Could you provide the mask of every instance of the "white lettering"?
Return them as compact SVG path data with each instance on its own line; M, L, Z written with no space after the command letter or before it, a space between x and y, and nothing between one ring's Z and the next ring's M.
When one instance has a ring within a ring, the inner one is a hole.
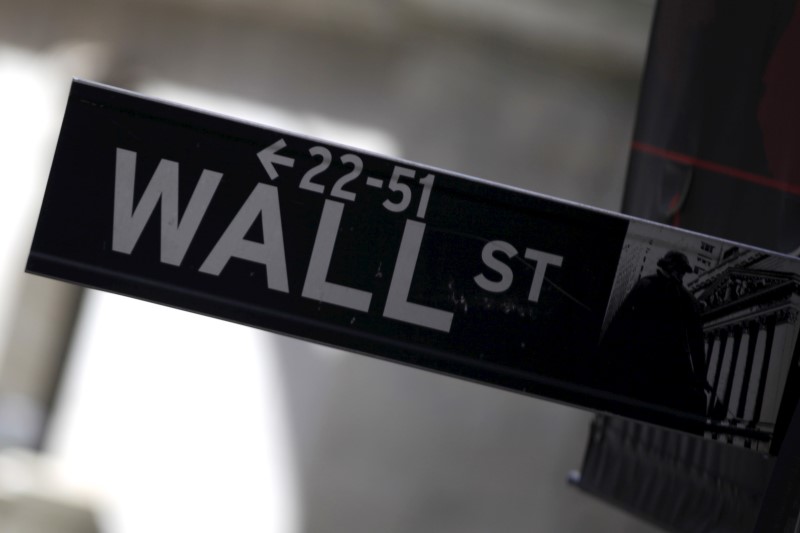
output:
M528 299L534 302L538 302L547 266L551 265L558 268L562 265L563 257L528 248L525 252L525 258L536 261L536 267L534 273L532 284Z
M316 237L302 294L303 297L365 312L369 310L372 295L368 292L326 281L343 210L343 203L326 199Z
M473 278L478 286L487 291L499 293L508 290L513 281L513 272L510 266L498 259L494 253L503 253L507 258L512 258L516 256L518 252L511 244L503 241L496 240L490 242L485 245L482 251L482 259L485 265L496 272L500 275L500 280L496 281L491 281L481 273Z
M407 220L398 253L384 311L384 316L409 323L442 331L449 332L452 323L453 313L425 306L407 301L416 264L422 240L426 225L422 222Z
M112 239L112 250L130 255L156 206L160 202L161 231L160 252L161 262L177 266L181 263L222 177L221 173L208 170L203 171L182 218L178 215L178 198L179 166L177 162L161 159L135 210L133 204L137 152L117 148L116 156L113 232Z
M278 194L278 188L259 182L249 196L200 268L201 272L218 276L233 256L242 259L265 265L268 285L270 289L288 293L289 289ZM245 235L260 215L263 232L263 243L246 240Z

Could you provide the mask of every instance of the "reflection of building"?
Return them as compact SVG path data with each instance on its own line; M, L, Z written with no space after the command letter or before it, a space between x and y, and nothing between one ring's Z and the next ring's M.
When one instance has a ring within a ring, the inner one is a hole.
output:
M676 233L672 228L632 221L621 252L618 268L615 276L614 287L610 296L603 326L604 331L629 292L642 277L656 272L658 260L671 250L676 250L686 254L693 271L684 280L690 283L697 277L715 268L733 252L738 251L737 247L710 238L700 239L696 235Z
M711 269L719 263L723 248L722 243L714 242L710 241L699 241L699 247L695 258L694 259L694 272L697 274L701 274Z
M719 412L724 419L723 425L772 432L777 421L782 398L792 366L796 361L795 345L798 335L798 313L800 309L800 269L795 263L754 251L733 248L726 251L720 265L706 272L689 284L689 288L704 306L703 316L709 384L713 387L712 397L721 405ZM751 442L743 437L711 436L766 451L770 443Z

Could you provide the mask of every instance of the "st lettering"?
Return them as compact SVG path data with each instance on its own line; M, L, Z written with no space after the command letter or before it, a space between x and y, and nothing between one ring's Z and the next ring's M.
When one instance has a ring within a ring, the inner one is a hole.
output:
M514 280L514 273L508 262L519 254L517 249L508 242L497 240L488 242L484 247L481 256L485 266L493 272L489 277L482 273L476 275L473 279L480 288L486 291L494 293L501 293L507 291L511 286ZM529 301L538 302L547 269L561 267L563 261L563 257L527 247L524 252L524 258L532 262L534 267L532 279L528 296Z

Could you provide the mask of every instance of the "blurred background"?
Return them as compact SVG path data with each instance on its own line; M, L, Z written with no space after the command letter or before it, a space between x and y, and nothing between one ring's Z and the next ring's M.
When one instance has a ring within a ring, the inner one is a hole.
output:
M619 210L654 0L399 0L389 1L129 0L0 0L0 295L0 531L137 532L210 531L265 532L651 532L653 528L566 485L567 473L580 466L588 436L590 413L153 305L25 275L23 270L72 77L83 77L174 101L611 210Z

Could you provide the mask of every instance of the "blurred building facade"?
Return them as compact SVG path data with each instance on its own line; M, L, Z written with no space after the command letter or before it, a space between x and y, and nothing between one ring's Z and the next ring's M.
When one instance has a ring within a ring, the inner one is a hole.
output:
M239 532L262 524L311 532L653 531L647 525L569 489L564 476L581 461L591 415L570 408L249 330L260 340L242 342L245 328L216 329L200 318L180 328L168 326L179 318L107 295L87 294L78 339L68 342L77 299L58 295L60 284L20 276L32 226L30 221L15 242L9 285L18 288L6 302L4 352L0 383L19 384L13 361L38 361L47 370L60 353L69 353L66 378L56 399L52 431L42 437L46 451L78 470L88 464L105 473L90 480L112 518L103 522L109 531L174 530L191 514L193 530L236 508L241 516L229 518ZM28 215L33 221L71 75L79 76L253 120L608 209L619 208L652 7L648 0L459 2L451 0L260 2L256 0L137 0L56 2L51 0L0 0L0 45L41 62L52 117L36 130L43 139L36 163L22 163L36 181ZM283 461L297 481L297 520L282 522L244 520L275 509L264 503L271 493L261 485L235 489L225 467L247 469L247 452L264 462L262 473L275 471L268 461ZM293 453L258 456L258 446L242 446L240 428L276 418L286 418L285 437L265 430L258 444L285 439ZM45 417L52 376L44 370L16 395L44 398L37 408ZM152 337L127 338L125 350L102 335L125 336L122 312L130 323L151 324ZM241 363L251 347L270 378L250 382L255 363ZM186 457L196 458L209 476L197 476ZM239 394L248 387L270 389L268 394ZM206 330L232 338L206 341ZM108 432L88 435L99 424L107 424ZM253 401L264 401L263 410L247 410ZM241 427L224 423L225 417L241 419ZM149 399L129 399L150 390ZM152 483L133 487L130 479ZM46 106L32 97L25 104ZM25 136L8 135L21 145ZM24 132L21 125L0 127ZM207 492L188 490L206 484ZM208 356L188 353L208 349Z

